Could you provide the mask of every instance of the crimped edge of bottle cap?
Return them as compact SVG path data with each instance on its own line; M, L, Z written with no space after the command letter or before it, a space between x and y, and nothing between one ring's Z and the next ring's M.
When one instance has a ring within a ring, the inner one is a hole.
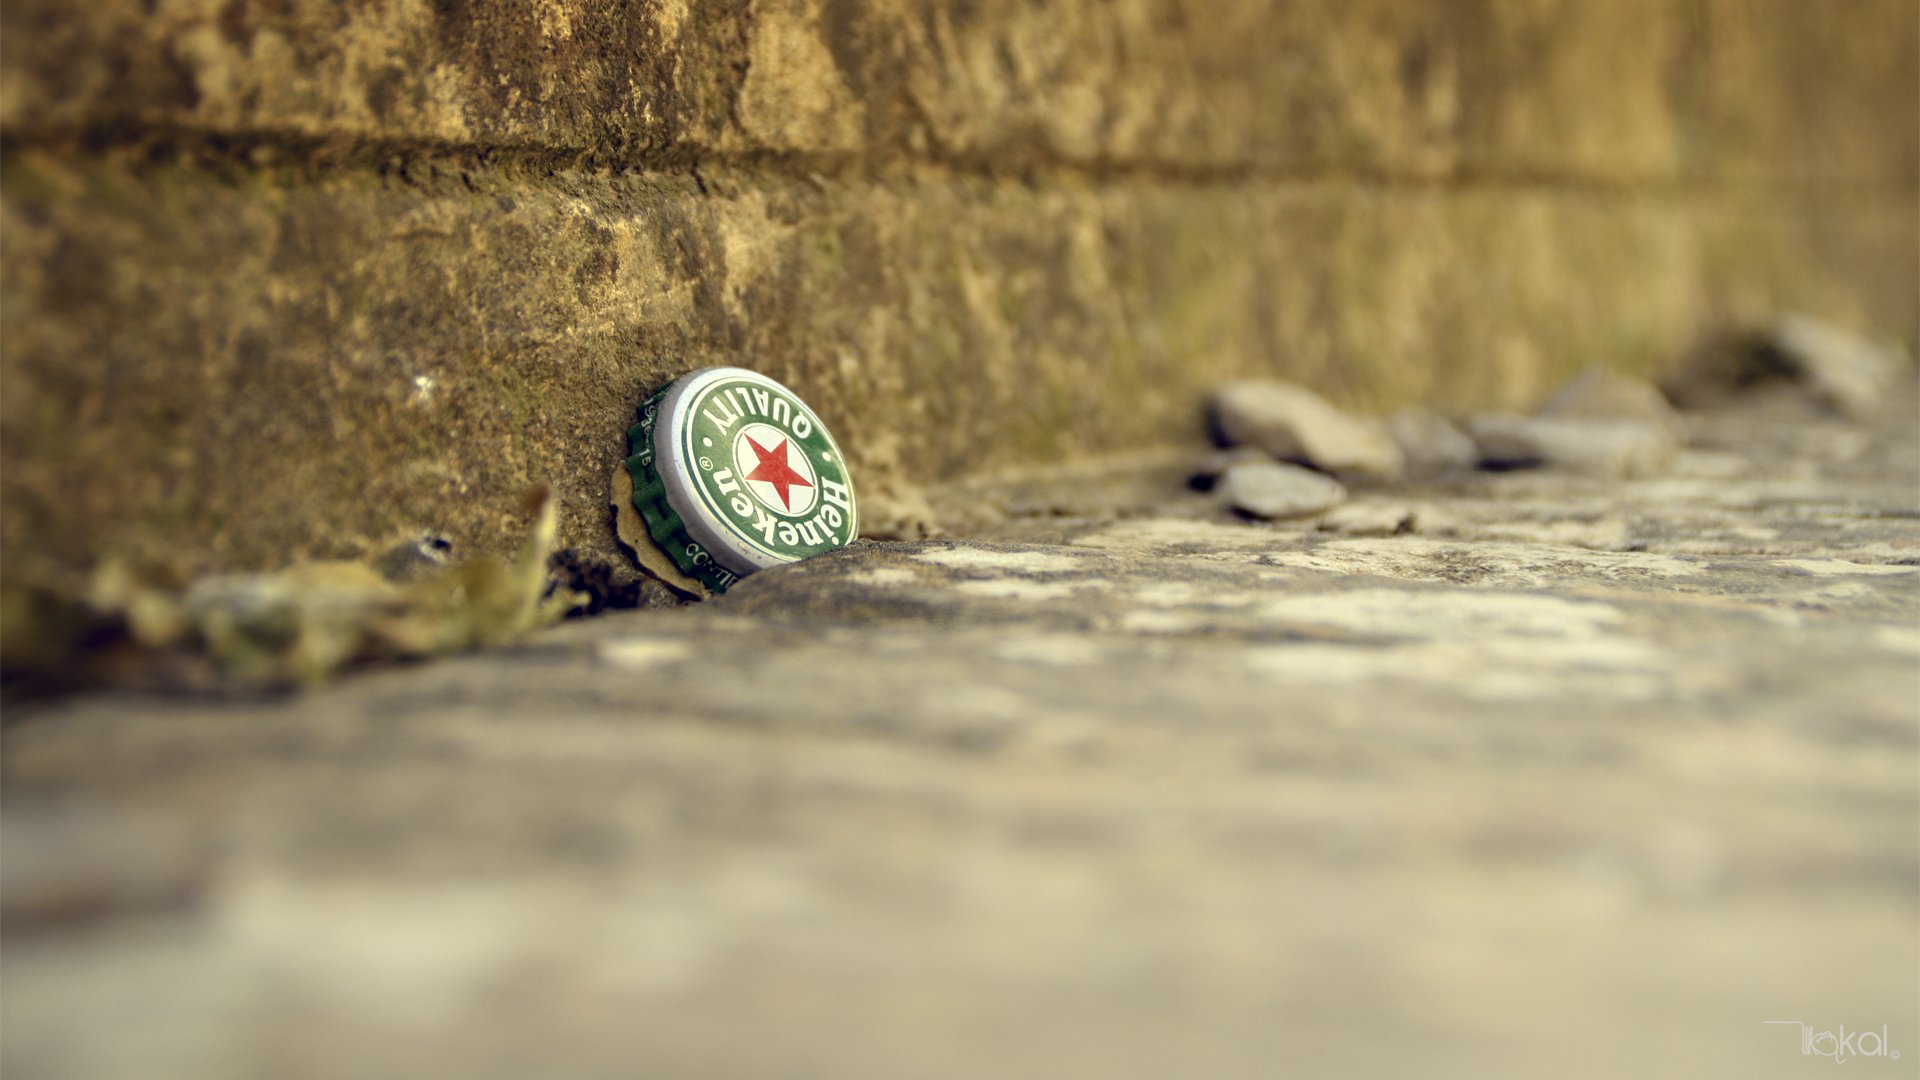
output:
M722 563L714 551L694 538L668 498L666 486L657 469L654 433L667 396L685 380L677 380L646 401L641 407L639 420L627 432L629 453L625 463L633 484L632 503L641 516L649 536L685 575L697 581L714 594L724 593L743 573Z

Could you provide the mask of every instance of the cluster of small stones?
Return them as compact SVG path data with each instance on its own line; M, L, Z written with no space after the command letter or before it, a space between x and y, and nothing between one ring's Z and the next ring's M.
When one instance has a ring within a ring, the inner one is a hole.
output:
M1689 425L1675 404L1705 406L1769 382L1780 383L1821 409L1854 419L1874 414L1911 363L1894 350L1804 316L1787 316L1770 329L1711 346L1669 379L1666 387L1600 367L1588 368L1559 389L1531 415L1503 412L1474 413L1459 423L1429 409L1407 409L1384 420L1346 414L1305 387L1278 381L1241 381L1221 387L1210 402L1213 434L1225 448L1202 463L1190 480L1195 489L1219 491L1222 504L1252 519L1279 520L1320 516L1348 501L1348 487L1443 480L1464 470L1544 469L1616 480L1656 476L1669 472L1689 438Z

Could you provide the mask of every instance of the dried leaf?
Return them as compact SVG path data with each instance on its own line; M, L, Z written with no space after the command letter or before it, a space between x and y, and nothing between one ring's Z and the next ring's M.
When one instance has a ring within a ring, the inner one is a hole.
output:
M161 569L111 560L99 566L80 601L10 594L5 613L9 667L20 655L15 643L31 643L30 624L87 627L65 639L66 650L27 650L32 666L63 665L120 681L135 671L137 681L277 685L313 683L354 662L415 657L498 644L555 621L584 601L569 590L550 590L548 567L557 530L557 508L544 486L529 495L536 525L512 561L481 557L432 570L400 585L365 563L346 561L299 564L279 572L211 575L184 586ZM108 665L98 656L74 652L88 638L114 641L144 654L146 663L130 662L123 647Z

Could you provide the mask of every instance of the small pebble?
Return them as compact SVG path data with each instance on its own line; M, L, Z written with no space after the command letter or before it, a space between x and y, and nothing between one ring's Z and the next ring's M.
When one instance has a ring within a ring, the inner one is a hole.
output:
M1228 467L1220 484L1226 504L1240 512L1257 518L1277 519L1307 516L1322 512L1344 500L1347 495L1345 487L1333 478L1298 466L1274 462L1241 462Z
M1788 315L1759 333L1733 335L1710 343L1662 384L1669 397L1682 408L1697 409L1719 405L1733 396L1767 386L1793 387L1810 403L1855 419L1870 416L1880 409L1911 360L1897 349L1883 346L1850 331L1803 315Z
M1407 409L1395 414L1387 422L1389 433L1402 452L1407 472L1415 475L1428 476L1471 469L1478 463L1479 453L1475 443L1443 416L1427 409Z
M1251 447L1236 447L1215 451L1199 462L1189 477L1189 487L1199 491L1210 491L1215 488L1228 469L1237 464L1255 462L1272 462L1272 458L1264 451Z
M1638 421L1523 416L1501 413L1486 413L1473 416L1468 428L1480 451L1483 466L1494 468L1548 467L1602 477L1619 478L1653 475L1671 468L1679 448L1671 433L1656 425Z
M1637 421L1662 428L1683 441L1686 433L1685 420L1656 386L1650 381L1592 365L1566 383L1535 412L1540 417Z
M1771 331L1769 344L1787 364L1813 398L1836 411L1855 418L1871 415L1878 410L1906 363L1898 354L1841 328L1808 317L1795 315L1782 318Z
M1350 502L1330 509L1317 520L1316 527L1318 531L1358 537L1379 537L1409 534L1418 531L1418 515L1413 508L1405 505L1364 502Z
M1215 393L1212 415L1220 437L1230 446L1252 446L1280 460L1295 462L1344 477L1371 480L1396 480L1405 469L1402 453L1381 422L1349 416L1310 391L1296 385L1274 381L1245 381L1228 384Z

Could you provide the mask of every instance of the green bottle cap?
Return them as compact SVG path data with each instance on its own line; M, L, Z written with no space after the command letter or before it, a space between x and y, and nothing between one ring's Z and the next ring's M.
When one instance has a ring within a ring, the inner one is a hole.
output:
M858 535L857 505L843 454L818 416L784 385L764 375L741 368L715 367L695 371L676 380L641 406L639 422L629 429L627 468L633 487L631 499L654 543L687 575L717 594L756 570L793 562L845 546Z

